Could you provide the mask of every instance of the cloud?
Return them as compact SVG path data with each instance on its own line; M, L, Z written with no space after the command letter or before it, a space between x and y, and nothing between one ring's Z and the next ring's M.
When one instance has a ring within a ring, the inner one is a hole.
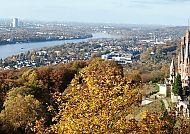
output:
M190 0L158 0L160 1L173 2L186 2L190 1Z
M190 0L159 0L155 1L151 0L130 0L130 3L133 4L149 5L164 4L170 4L179 3L190 2Z

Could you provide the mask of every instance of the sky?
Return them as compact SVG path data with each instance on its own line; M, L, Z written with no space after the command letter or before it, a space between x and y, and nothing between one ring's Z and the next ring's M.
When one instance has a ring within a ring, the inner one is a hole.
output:
M188 18L190 18L190 0L0 0L1 7L0 8L0 18L12 18L16 17L20 19L36 20L47 21L62 21L69 22L67 21L78 22L84 22L105 23L128 24L145 24L178 25L187 25L188 21Z

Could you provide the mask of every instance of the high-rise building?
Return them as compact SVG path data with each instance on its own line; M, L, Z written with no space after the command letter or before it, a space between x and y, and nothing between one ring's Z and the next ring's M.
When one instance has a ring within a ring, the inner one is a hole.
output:
M13 18L12 25L13 28L17 28L19 25L18 18Z

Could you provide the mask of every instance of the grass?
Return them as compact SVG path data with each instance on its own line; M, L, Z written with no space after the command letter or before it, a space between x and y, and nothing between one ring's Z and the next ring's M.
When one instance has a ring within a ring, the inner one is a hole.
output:
M146 111L151 113L158 112L162 112L162 104L160 100L161 99L158 99L156 100L151 103L147 105L142 106L133 108L134 112L133 110L133 115L136 115L135 119L136 118L138 120L140 120L140 113L141 113Z
M156 84L143 84L141 87L140 92L143 96L147 96L147 97L157 93L158 91L159 93L159 86Z
M159 85L157 84L153 84L155 88L155 91L158 92L159 92Z
M174 111L176 107L176 103L174 103L172 102L170 97L167 97L166 99L168 103L169 107L171 110L172 111Z

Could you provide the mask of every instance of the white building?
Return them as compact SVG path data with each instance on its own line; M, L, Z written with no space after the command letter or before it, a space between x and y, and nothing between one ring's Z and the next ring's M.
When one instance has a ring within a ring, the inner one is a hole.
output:
M167 88L166 84L159 84L159 94L164 96L165 98L167 95Z
M13 18L12 25L13 28L17 28L19 25L18 18Z
M132 55L130 54L120 54L115 52L111 52L111 53L104 55L101 56L102 59L109 60L113 60L117 62L118 64L125 65L128 63L132 63Z

